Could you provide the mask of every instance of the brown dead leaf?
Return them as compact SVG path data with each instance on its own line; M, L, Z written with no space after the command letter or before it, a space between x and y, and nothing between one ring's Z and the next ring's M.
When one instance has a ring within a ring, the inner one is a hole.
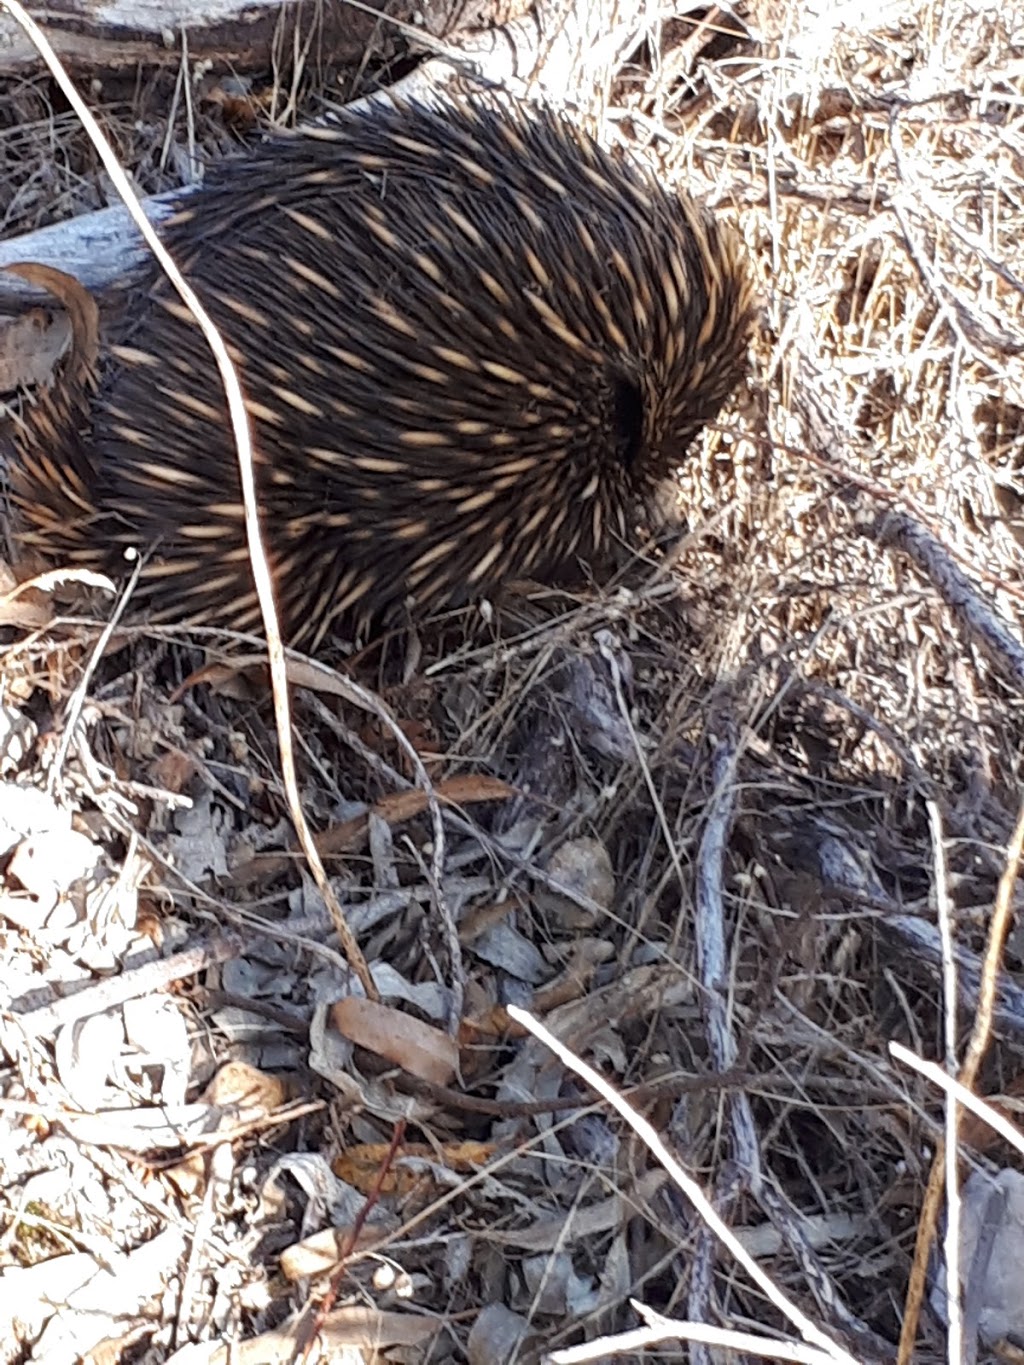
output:
M502 901L489 901L470 908L461 919L459 926L459 938L463 946L468 946L488 930L507 919L515 908L515 902L507 899Z
M425 1177L421 1170L413 1171L400 1165L402 1157L415 1157L440 1164L459 1173L474 1173L492 1158L497 1148L495 1144L467 1141L433 1146L422 1144L403 1144L394 1154L390 1144L358 1144L347 1148L331 1163L334 1174L367 1196L376 1190L383 1194L404 1196L421 1186ZM382 1179L379 1172L390 1161L390 1165Z
M233 131L247 135L255 128L261 107L265 102L240 78L232 75L205 81L200 88L200 96L204 104L213 105L219 109L221 120Z
M181 1200L186 1201L202 1198L206 1190L208 1161L205 1149L188 1152L184 1158L163 1170L161 1175L174 1189Z
M0 393L11 394L25 386L30 388L48 381L62 352L67 347L70 328L66 318L39 305L0 320Z
M150 939L157 948L162 948L165 939L164 918L156 904L153 900L140 897L136 919L136 930Z
M208 685L215 694L241 700L251 700L255 694L254 686L250 679L253 672L261 673L266 678L266 660L257 655L234 659L231 664L212 662L204 665L188 676L171 694L170 704L174 705L190 690L201 685Z
M53 619L53 612L42 595L35 592L28 592L17 596L7 596L0 600L0 625L13 627L24 630L36 630L45 629Z
M538 989L533 1000L532 1008L537 1014L543 1015L563 1004L582 998L590 989L595 974L615 953L614 944L599 938L588 937L579 939L571 944L564 970L558 979Z
M335 824L316 836L314 842L321 857L339 857L364 850L367 845L370 813L382 818L393 828L421 815L428 805L426 794L420 789L388 794L373 806L372 811ZM434 787L441 804L460 806L483 802L509 800L515 793L515 789L500 780L484 775L469 774L455 777ZM294 854L275 854L255 855L235 870L233 880L235 886L247 886L256 881L278 875L293 866Z
M468 774L452 778L434 787L437 798L443 804L457 806L490 801L508 800L515 791L502 781L483 775ZM405 823L423 813L428 808L428 799L425 792L418 788L413 790L391 793L380 799L372 808L372 813L383 819L392 827ZM332 828L321 835L321 852L325 854L354 852L363 847L368 836L368 816L360 816Z
M194 758L181 749L172 749L160 755L150 766L150 779L152 784L174 794L181 794L197 772Z
M342 1349L350 1347L376 1353L385 1347L421 1347L443 1328L443 1319L414 1313L382 1312L360 1305L352 1305L329 1312L320 1324L318 1339L324 1359L335 1359ZM299 1340L296 1323L292 1322L249 1341L222 1348L209 1358L207 1365L265 1365L291 1365Z
M495 1002L483 1003L479 1011L470 1016L464 1017L460 1022L458 1040L461 1048L468 1050L482 1045L489 1046L497 1039L506 1037L515 1026L509 1017L504 1007Z
M383 758L409 780L415 780L415 774L410 757L393 732L376 717L370 717L360 729L360 737L368 747ZM402 734L415 751L432 778L441 776L440 752L441 746L435 731L425 721L414 719L404 719L399 722Z
M330 1273L343 1258L377 1245L384 1235L380 1226L366 1225L359 1228L334 1227L322 1230L283 1250L279 1262L282 1274L291 1282Z
M435 794L442 805L459 806L485 802L507 800L515 794L514 789L501 780L482 774L464 774L450 779L436 786ZM393 826L414 818L428 808L428 798L424 790L418 789L388 794L374 805L373 811Z
M352 1042L394 1063L413 1075L438 1085L449 1085L457 1073L458 1059L457 1045L447 1034L394 1008L356 996L350 996L335 1003L331 1012L334 1025L341 1034Z
M278 1078L261 1071L246 1062L235 1060L225 1064L211 1080L202 1097L203 1102L220 1107L244 1106L247 1111L253 1109L267 1114L281 1107L287 1099L285 1086Z
M960 1139L963 1144L982 1154L988 1154L1002 1146L1004 1141L986 1121L970 1112L962 1112L960 1118ZM998 1114L1012 1124L1019 1125L1021 1121L1022 1099L1024 1095L1024 1076L1018 1075L1002 1087L1000 1094L987 1096L986 1101Z

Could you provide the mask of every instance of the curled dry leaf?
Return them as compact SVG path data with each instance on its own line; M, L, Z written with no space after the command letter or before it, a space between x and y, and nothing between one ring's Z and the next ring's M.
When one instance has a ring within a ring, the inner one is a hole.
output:
M196 774L197 768L195 759L182 749L171 749L155 758L150 769L150 779L152 784L166 791L179 795L184 793Z
M596 910L577 903L575 897L591 902L602 911L608 911L614 902L616 887L611 858L604 844L598 838L583 837L562 843L550 856L546 869L550 877L572 894L562 894L550 886L538 886L534 897L539 909L556 918L564 929L592 928L601 917Z
M334 1174L366 1195L376 1190L386 1194L406 1194L414 1185L421 1186L425 1173L424 1163L433 1163L459 1173L472 1173L482 1168L495 1154L496 1144L469 1141L431 1146L420 1144L404 1144L393 1155L389 1144L358 1144L347 1148L332 1164ZM404 1164L410 1157L415 1161L415 1170ZM382 1180L380 1173L387 1163L388 1167Z
M969 1348L979 1341L990 1348L1001 1341L1024 1338L1024 1304L1021 1293L1021 1264L1024 1259L1024 1175L1006 1168L994 1178L979 1169L964 1184L960 1247L965 1343ZM933 1307L943 1321L946 1316L946 1283L944 1270L940 1270L932 1296Z
M224 1065L211 1080L202 1097L204 1102L221 1108L242 1107L248 1112L269 1113L283 1105L288 1097L282 1081L242 1061L234 1060Z
M368 1224L359 1229L334 1227L323 1230L283 1250L279 1261L281 1272L288 1281L293 1282L330 1273L343 1258L373 1246L382 1240L382 1228L377 1224Z
M334 1004L331 1013L334 1024L339 1033L353 1043L375 1053L423 1080L440 1085L449 1085L457 1073L458 1053L455 1042L443 1032L389 1006L369 1001L363 997L350 996Z
M19 884L31 898L39 915L45 918L74 884L95 867L101 856L100 851L88 836L70 829L56 830L38 833L22 841L14 851L7 869L8 880Z
M384 1312L360 1305L352 1305L329 1312L318 1322L317 1340L318 1352L311 1358L337 1365L360 1365L369 1360L379 1360L383 1348L404 1348L421 1351L442 1328L442 1319L414 1313ZM294 1320L247 1341L217 1346L200 1354L190 1346L170 1357L166 1365L274 1365L293 1365L302 1335L298 1324Z
M344 1360L338 1353L346 1348L376 1354L386 1347L422 1348L441 1330L442 1322L439 1318L413 1313L386 1312L359 1305L352 1305L329 1312L321 1322L318 1337L325 1352L323 1359ZM281 1356L258 1353L246 1354L246 1345L258 1346L279 1335L271 1333L255 1342L245 1344L228 1355L215 1358L218 1364L239 1361L247 1365L268 1365L269 1361L292 1361L295 1342L289 1333L284 1334L284 1344L287 1349Z
M435 794L442 805L457 807L473 804L507 800L513 793L508 784L486 775L467 774L457 776L435 786ZM429 806L427 794L417 787L412 790L390 793L380 799L373 807L374 813L386 821L392 827L406 823L422 814ZM359 822L366 826L365 816Z
M0 625L31 630L42 629L49 625L53 618L53 613L46 603L45 596L29 583L15 591L4 592L0 599Z

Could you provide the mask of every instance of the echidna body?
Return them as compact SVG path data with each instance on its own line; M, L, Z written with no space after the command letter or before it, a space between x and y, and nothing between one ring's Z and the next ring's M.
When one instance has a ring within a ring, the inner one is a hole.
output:
M556 578L581 561L600 563L613 540L626 535L630 512L682 459L700 427L714 418L742 375L751 321L751 291L734 238L683 196L665 190L552 112L514 113L474 103L443 114L419 107L379 109L331 129L278 139L250 158L220 166L162 233L227 341L240 373L254 429L259 506L283 624L291 642L314 646L332 623L425 612L492 593L511 577ZM94 371L66 374L27 414L14 483L28 541L57 559L122 573L127 546L147 556L137 593L150 620L208 621L241 629L258 628L235 450L218 371L203 336L161 271L154 265L131 323Z

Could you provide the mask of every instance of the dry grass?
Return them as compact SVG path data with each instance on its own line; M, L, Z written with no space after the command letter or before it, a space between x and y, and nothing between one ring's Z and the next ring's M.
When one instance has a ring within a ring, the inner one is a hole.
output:
M356 664L407 728L440 788L462 779L440 889L429 879L430 824L421 804L395 805L411 776L391 737L334 696L296 693L303 796L310 819L334 839L332 871L367 958L436 993L416 1006L442 1028L452 980L442 915L459 922L464 982L462 1078L483 1109L380 1071L307 1023L344 985L320 908L299 867L273 856L288 840L263 675L229 678L210 657L144 631L102 664L59 784L116 875L140 878L139 921L169 952L207 927L231 924L241 939L213 942L210 970L159 999L189 1029L179 1099L192 1098L226 1058L284 1077L292 1112L254 1103L233 1142L190 1134L157 1160L155 1138L128 1162L138 1116L176 1090L145 1072L160 1047L122 1021L111 1076L92 1076L48 1015L34 1040L5 1024L6 1162L0 1256L23 1267L72 1248L140 1248L163 1229L182 1235L165 1262L184 1278L159 1311L126 1313L122 1359L167 1360L175 1346L266 1330L309 1295L280 1272L281 1249L331 1221L355 1234L368 1197L397 1281L385 1283L382 1260L353 1254L335 1285L348 1329L358 1306L445 1320L428 1344L397 1346L380 1359L446 1361L496 1359L500 1328L479 1309L501 1303L549 1350L636 1324L630 1295L665 1313L764 1333L787 1324L665 1184L647 1151L532 1041L510 1043L501 1003L523 1001L635 1100L782 1290L859 1361L886 1357L898 1339L924 1186L942 1126L942 1097L888 1055L890 1039L940 1060L945 1051L930 800L940 816L961 967L980 955L1022 789L1020 693L878 523L900 510L930 529L996 615L1023 635L1024 431L1024 31L1008 7L906 4L763 8L751 42L719 37L690 73L685 22L659 29L612 86L605 128L687 181L741 224L762 284L766 320L749 389L680 476L687 533L671 553L582 603L547 594L511 602L493 622L457 620L425 633L411 660L394 645ZM0 981L16 1004L32 988L119 968L139 940L115 934L87 900L76 930L4 933ZM37 740L9 780L44 780L48 729L78 682L88 649L17 631L4 660L5 691ZM1021 946L1011 933L996 1025L977 1088L992 1096L1017 1092L1024 1018L1015 993ZM382 1144L356 1205L306 1156L330 1212L304 1225L297 1153L336 1157L367 1141ZM78 135L46 118L0 135L0 167L45 163L44 142ZM59 176L50 200L28 211L4 193L5 231L69 211L70 181ZM550 857L567 847L577 855L574 898L552 895ZM974 1128L963 1140L963 1169L1008 1158ZM925 1313L919 1359L944 1358L944 1327ZM485 1173L467 1177L448 1144L473 1141ZM425 1144L415 1182L381 1180L409 1166L412 1141ZM485 804L484 774L521 793ZM959 1024L966 1039L977 998L968 988ZM101 1129L83 1121L119 1104L123 1112ZM538 1119L521 1103L547 1099L553 1114Z

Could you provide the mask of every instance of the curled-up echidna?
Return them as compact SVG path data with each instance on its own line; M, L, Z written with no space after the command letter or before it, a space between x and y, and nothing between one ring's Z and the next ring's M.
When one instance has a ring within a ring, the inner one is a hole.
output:
M614 540L627 534L631 511L669 474L741 380L752 321L752 292L737 240L708 213L601 148L560 115L470 103L443 113L420 107L379 108L326 129L275 139L252 157L217 167L162 231L164 238L224 335L239 367L254 430L259 508L283 625L290 641L312 648L335 621L353 625L452 605L493 592L512 577L560 578L581 561L599 565ZM12 478L24 539L51 558L121 574L127 546L146 556L135 600L149 620L201 621L243 629L259 628L234 444L218 371L202 334L155 263L115 344L98 351L95 307L80 286L63 290L76 337L65 372L26 412Z

